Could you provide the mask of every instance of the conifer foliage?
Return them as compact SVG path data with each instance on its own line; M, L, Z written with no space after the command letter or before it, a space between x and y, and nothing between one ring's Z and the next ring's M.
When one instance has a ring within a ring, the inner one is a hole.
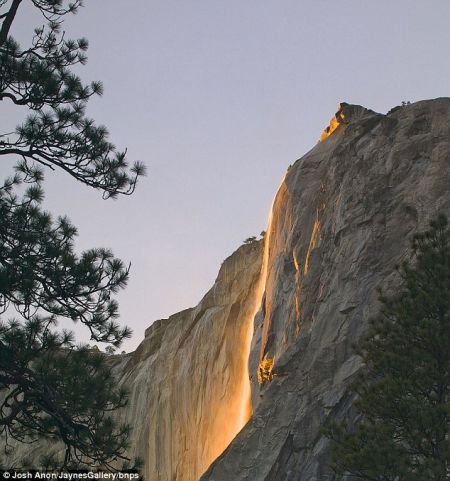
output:
M442 481L450 479L450 231L447 218L441 214L432 224L427 232L418 234L412 239L412 260L404 263L399 269L402 280L402 288L398 293L381 295L382 309L380 315L372 321L368 335L360 345L358 352L363 358L365 368L355 382L354 388L358 396L355 407L360 416L360 422L353 430L343 424L330 427L328 433L336 442L334 453L334 470L339 474L353 475L350 479L378 481Z
M103 192L106 197L113 197L120 193L129 194L134 191L138 177L144 173L144 166L138 162L128 169L125 152L117 152L113 144L108 141L108 132L104 126L96 126L93 120L85 116L86 103L92 95L102 95L103 89L101 82L93 82L88 85L83 84L82 80L69 69L75 65L86 63L87 40L83 38L76 40L67 39L61 28L63 17L70 13L75 13L81 4L80 0L69 2L62 0L0 0L0 18L2 22L0 30L0 100L8 100L19 106L26 106L30 111L29 117L13 132L0 136L0 155L17 155L27 167L38 165L61 169L76 179ZM9 33L15 18L20 8L29 9L31 4L41 12L47 22L45 26L35 29L33 40L28 48L22 49Z
M111 417L110 412L124 406L127 400L125 391L116 388L116 383L102 353L93 351L86 347L74 348L71 332L63 331L60 335L50 330L56 320L51 316L46 318L34 315L22 326L15 321L0 325L0 364L2 368L0 375L1 387L7 387L0 410L0 426L7 443L6 450L0 459L2 468L24 468L23 464L14 466L7 461L11 451L7 448L11 438L22 443L32 443L41 439L62 441L65 447L63 456L46 456L31 465L54 469L92 466L115 469L129 460L124 454L129 433L129 426L117 426Z
M68 40L62 28L64 17L76 12L83 3L79 0L0 0L0 101L28 110L28 117L12 132L0 133L0 157L16 159L15 171L0 184L0 434L5 447L0 454L0 466L9 468L8 459L13 442L33 443L41 438L63 442L63 456L45 460L46 465L116 467L125 457L129 427L117 425L111 414L126 403L126 393L115 386L106 355L75 344L73 336L69 331L56 332L55 325L63 318L87 325L93 340L118 347L131 331L118 325L118 303L112 297L127 284L129 269L107 249L92 249L77 255L73 244L78 231L67 218L55 219L42 209L43 192L42 185L45 169L59 170L84 184L99 190L105 198L132 194L140 176L145 174L143 165L138 162L129 167L125 152L118 151L108 140L108 131L84 115L87 102L93 95L102 95L101 82L84 83L70 68L86 62L87 40ZM12 35L14 22L22 10L39 11L44 25L35 29L30 45L22 48Z

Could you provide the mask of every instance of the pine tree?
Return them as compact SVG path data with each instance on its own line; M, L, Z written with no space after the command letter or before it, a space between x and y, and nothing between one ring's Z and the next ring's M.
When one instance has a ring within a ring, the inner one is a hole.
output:
M0 0L0 100L29 110L28 116L14 131L0 134L0 156L16 158L15 172L0 185L0 364L0 433L5 443L5 452L0 455L0 466L7 467L11 439L29 444L43 438L61 441L65 449L61 459L46 458L44 465L64 467L79 465L114 468L120 460L125 461L129 427L117 425L110 414L126 404L126 393L116 387L105 355L75 344L73 336L69 331L56 332L54 326L63 318L88 326L92 340L118 347L131 333L128 328L121 328L117 322L118 306L112 296L127 284L129 269L107 249L92 249L77 255L73 246L77 231L67 218L55 219L42 209L44 169L48 168L61 171L84 184L99 190L105 198L132 194L140 177L146 173L140 161L129 167L125 151L118 151L108 140L108 131L85 115L86 104L93 95L101 95L104 89L99 81L86 84L70 69L86 62L87 39L68 40L61 28L65 16L76 12L83 3L79 0ZM38 9L46 25L36 28L30 45L23 49L10 34L18 12L26 8ZM3 320L14 309L21 319Z
M358 352L362 357L365 367L353 385L358 398L354 405L361 421L356 427L351 428L343 424L328 427L328 435L336 441L333 468L340 475L352 475L351 479L378 481L444 481L450 478L450 231L446 217L441 215L432 223L429 231L415 235L412 242L412 259L403 263L399 270L402 281L400 292L390 295L381 295L382 309L380 315L372 321L368 334L359 347Z
M131 194L134 190L138 177L144 173L144 166L138 161L128 170L125 151L117 152L114 145L107 141L108 133L104 126L96 126L93 120L85 116L86 104L90 97L103 94L103 85L98 81L85 86L80 78L69 69L75 65L86 63L87 40L83 38L75 40L66 39L61 27L64 16L77 11L82 2L78 0L70 2L63 0L0 0L0 98L28 108L31 112L24 122L16 128L16 132L0 135L0 155L17 156L21 159L20 172L33 170L37 164L54 169L59 168L74 178L90 186L102 190L105 197L114 197L118 194ZM30 47L23 50L9 33L19 8L30 8L30 4L39 10L47 21L47 26L36 28Z

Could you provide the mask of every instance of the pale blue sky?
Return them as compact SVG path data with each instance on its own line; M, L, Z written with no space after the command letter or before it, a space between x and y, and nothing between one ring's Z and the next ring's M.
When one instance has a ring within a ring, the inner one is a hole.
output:
M74 37L85 36L90 40L89 64L80 71L86 80L97 79L104 81L105 95L90 102L89 114L110 129L111 137L118 147L128 147L130 161L140 159L148 165L149 174L132 197L103 202L99 194L62 175L47 174L46 207L57 214L68 214L80 232L78 247L111 246L116 255L133 264L128 289L119 295L122 321L134 329L134 338L123 347L130 351L142 340L144 330L155 320L196 304L214 281L221 262L238 247L245 238L264 229L271 201L287 166L313 147L340 101L354 102L384 113L403 100L413 101L449 95L450 69L450 2L446 0L421 1L385 0L296 1L216 0L177 1L165 0L88 0L77 16L68 19L64 28ZM36 23L29 6L23 5L12 34L27 39ZM16 119L10 107L2 105L1 128ZM1 174L9 172L11 164L2 159Z

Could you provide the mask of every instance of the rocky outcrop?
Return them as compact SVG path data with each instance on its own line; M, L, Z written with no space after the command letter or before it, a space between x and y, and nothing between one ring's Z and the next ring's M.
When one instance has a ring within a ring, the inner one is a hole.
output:
M329 481L334 479L328 468L330 446L319 429L326 420L351 417L352 395L347 387L361 365L351 346L365 333L370 318L378 311L377 287L394 290L398 282L394 267L407 254L411 233L425 227L438 210L450 213L450 99L439 99L398 107L385 116L355 105L342 104L316 146L289 168L274 201L265 240L242 246L222 264L216 283L197 306L152 324L139 347L133 354L113 357L118 383L131 391L129 405L118 416L133 427L129 455L144 458L146 480L153 481L228 481ZM26 456L22 446L11 455L15 462ZM28 457L35 458L43 446L28 452Z
M255 292L259 277L262 241L243 246L224 262L214 285L196 308L183 311L165 320L158 321L147 330L145 339L134 354L116 367L120 382L130 390L129 408L122 413L121 419L129 423L133 429L131 455L137 455L146 461L146 478L150 481L188 481L197 480L215 458L220 455L250 416L250 399L246 364L249 354L246 340L250 334L251 318L255 311Z
M251 413L250 388L247 365L251 336L252 319L257 308L255 293L258 287L262 249L262 240L241 247L223 263L213 287L195 308L185 310L165 319L157 321L146 330L145 338L136 351L130 354L110 357L119 383L129 391L129 403L117 416L119 422L129 424L132 429L128 454L132 458L139 457L145 461L144 474L147 481L197 481L213 460L217 458L247 421ZM59 453L61 446L44 442L32 445L10 442L11 449L6 460L0 455L1 461L9 468L21 468L25 459L38 467L42 454Z
M252 386L254 410L252 418L225 452L202 477L202 481L328 481L334 479L328 468L329 442L321 435L320 426L328 419L339 419L350 415L351 395L347 387L361 363L351 347L366 330L369 318L379 310L376 287L395 288L398 281L394 268L407 252L411 235L417 229L426 228L429 220L438 210L450 213L450 99L437 99L400 107L383 116L355 105L341 104L327 135L312 150L290 167L276 197L267 236L265 293L256 319L250 359L250 372L256 372L262 360L272 362L270 377L260 385L254 380Z

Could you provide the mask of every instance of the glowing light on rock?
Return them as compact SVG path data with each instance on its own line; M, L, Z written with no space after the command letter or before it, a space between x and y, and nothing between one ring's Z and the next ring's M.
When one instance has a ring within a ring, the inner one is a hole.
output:
M347 104L343 103L339 105L339 109L331 120L329 125L323 132L320 138L320 142L328 138L343 122L345 118L344 112L343 111L343 107Z
M298 273L300 268L299 265L299 264L296 253L295 252L294 250L293 252L293 260L296 271Z
M305 260L304 269L304 274L305 276L308 272L309 266L309 261L310 255L312 251L317 245L318 237L320 226L319 215L317 211L316 221L315 219L315 221L310 239L310 243L309 244L308 249Z
M248 367L248 361L250 354L254 328L254 320L256 315L260 309L266 286L268 271L271 235L272 233L273 214L275 198L270 210L266 233L264 239L264 248L261 269L255 296L254 309L246 322L247 328L244 351L246 361L243 372L243 385L241 403L238 419L238 428L236 432L238 432L243 428L250 418L252 414L251 389L250 375ZM272 359L270 371L272 369L274 360ZM286 173L282 181L281 185L283 184L286 176Z
M254 307L251 314L246 322L247 328L246 336L244 340L244 359L246 359L243 372L243 385L240 410L237 422L238 433L248 421L252 414L251 389L250 375L248 367L248 360L250 355L251 345L254 329L254 319L260 308L265 289L268 265L271 228L273 213L273 204L269 216L268 225L264 239L264 247L262 264L255 296Z
M248 315L241 321L240 337L239 344L235 346L235 359L239 360L233 374L236 384L236 388L231 399L226 399L226 405L222 406L218 404L213 411L217 414L209 428L213 430L214 434L212 441L205 446L205 451L201 454L202 459L200 472L204 472L213 461L218 458L247 423L252 416L251 385L250 375L248 366L254 330L254 319L260 309L265 291L269 260L269 248L271 239L274 201L271 207L266 232L264 236L264 241L262 261L258 278L252 298L252 306L248 311ZM264 372L267 378L265 382L272 377L271 370L275 359L267 359Z
M272 371L274 362L274 358L270 358L266 355L262 361L260 363L258 367L258 383L261 385L267 383L271 381L273 377Z

